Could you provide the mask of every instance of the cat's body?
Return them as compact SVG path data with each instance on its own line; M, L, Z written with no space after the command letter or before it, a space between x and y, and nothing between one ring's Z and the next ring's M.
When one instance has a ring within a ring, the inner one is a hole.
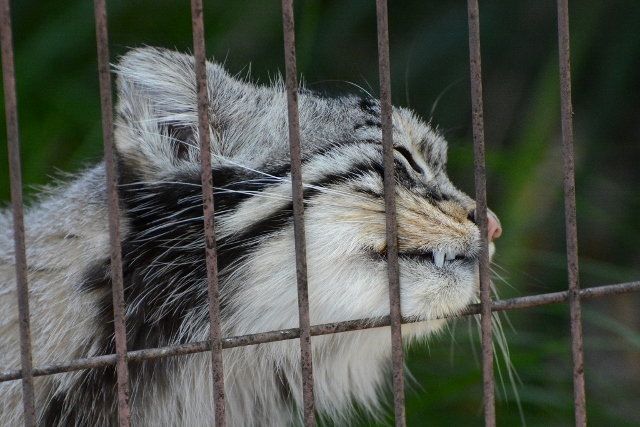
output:
M117 66L119 95L116 128L129 351L208 339L208 324L195 87L192 58L173 52L145 47L128 53ZM298 323L285 94L281 86L259 87L230 78L218 65L208 64L213 172L220 274L222 334L230 336L295 327ZM389 313L379 103L371 98L322 96L301 90L300 111L311 324L384 316ZM31 319L35 365L114 352L104 165L97 165L41 197L26 213ZM477 298L477 259L480 249L479 229L473 222L474 201L454 187L445 174L446 141L405 109L393 109L402 310L403 315L426 319L455 314ZM223 351L228 426L284 426L297 418L295 405L301 403L300 356L298 339ZM385 328L312 338L316 407L320 413L338 419L348 416L354 401L373 412L378 406L390 359L390 332ZM213 415L209 354L205 353L130 365L132 422L140 426L210 426ZM114 368L106 368L36 378L36 405L40 426L117 426ZM0 212L0 370L20 366L11 213ZM0 426L15 427L22 423L20 382L0 382ZM423 337L442 326L442 319L402 326L405 339ZM496 218L490 213L490 238L501 233Z

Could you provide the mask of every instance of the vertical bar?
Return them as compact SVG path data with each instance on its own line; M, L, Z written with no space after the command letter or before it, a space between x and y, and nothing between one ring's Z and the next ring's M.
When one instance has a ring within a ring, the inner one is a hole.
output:
M191 7L194 50L198 103L198 126L200 141L201 165L201 174L203 197L203 207L207 273L210 327L210 340L212 363L212 372L215 414L215 426L220 427L226 426L225 411L224 376L223 372L219 296L217 255L215 231L213 186L212 181L210 128L209 113L209 105L207 85L206 58L204 35L203 10L202 0L191 0Z
M486 193L486 176L485 161L481 62L479 9L477 0L468 0L468 12L471 88L474 151L475 167L476 203L476 212L475 219L481 231L481 250L479 260L479 268L480 288L483 380L484 412L486 426L495 426L496 422L495 407L495 392L494 387L492 333L491 314L491 301L489 272L487 202Z
M291 166L292 192L294 223L297 281L302 374L303 392L303 406L304 422L307 427L315 426L312 354L307 278L306 249L304 226L304 208L301 165L300 130L299 122L295 41L295 36L293 0L282 0L286 80Z
M120 427L129 427L130 423L129 390L129 379L127 359L125 314L125 302L124 297L118 204L117 181L113 123L113 116L108 43L107 16L105 0L94 0L97 45L100 86L103 136L106 173L110 244L111 269L117 366L118 418Z
M12 39L12 31L9 0L2 0L0 14L1 45L3 77L8 143L11 194L13 217L15 254L20 343L22 376L24 419L25 426L31 427L36 425L33 378L33 373L28 292L26 250L24 224L24 218L18 120L14 62Z
M574 173L572 112L570 58L569 23L568 0L557 0L558 14L559 63L561 102L561 118L563 149L563 161L565 205L566 235L570 310L572 343L575 420L576 426L586 426L586 402L582 343L582 325L580 299L576 217L575 184Z
M393 383L395 426L406 426L405 408L403 351L402 347L400 294L398 254L395 190L394 157L393 142L389 46L388 13L386 0L376 0L380 87L381 114L383 147L384 187L385 202L387 255L389 288Z

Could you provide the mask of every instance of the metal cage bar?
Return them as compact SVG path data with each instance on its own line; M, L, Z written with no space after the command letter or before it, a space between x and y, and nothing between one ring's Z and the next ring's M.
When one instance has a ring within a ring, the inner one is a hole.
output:
M119 207L117 185L116 159L113 123L113 108L111 86L108 41L107 16L105 0L95 0L94 3L100 88L103 136L106 176L110 245L111 273L117 367L118 417L120 427L126 427L130 426L129 387L129 377L127 357L126 328L125 319L125 302L123 280L119 215Z
M11 21L9 0L2 0L0 7L0 20L2 63L9 159L11 200L13 212L13 231L15 254L18 310L22 375L22 387L25 427L31 427L36 425L31 339L28 288L23 198L22 191L22 181L16 86Z
M566 233L567 258L569 293L572 347L575 418L576 426L586 426L586 404L582 339L582 324L580 298L576 212L574 160L573 149L573 135L570 60L569 21L568 0L558 0L557 4L558 12L558 29L559 63L561 106L561 117L563 156L564 188Z
M299 320L303 398L303 411L304 423L306 427L312 427L316 425L315 420L311 339L307 276L306 246L304 224L304 207L301 162L300 129L299 117L295 41L295 30L293 0L282 0L282 11L285 61L288 120L291 166L292 199L295 246Z
M202 0L191 0L191 6L196 85L197 87L198 125L200 144L201 176L203 199L203 211L208 291L208 307L210 323L210 345L212 364L213 395L215 410L215 427L222 427L226 426L224 379L221 338L218 271L215 229L215 218L211 158L211 141L205 47L203 13L203 7Z
M472 113L475 174L476 200L475 220L480 229L481 247L479 258L479 270L481 313L481 336L483 379L483 397L485 426L496 426L493 361L491 295L489 271L487 202L486 191L486 174L484 144L484 130L481 61L479 8L477 0L468 0L468 14Z
M386 218L386 247L389 290L392 355L393 390L394 402L395 426L401 427L406 425L404 385L404 369L401 325L402 321L401 314L398 251L397 222L396 211L392 113L391 94L389 40L387 0L376 0L378 56L380 85L380 94L383 152L385 214Z

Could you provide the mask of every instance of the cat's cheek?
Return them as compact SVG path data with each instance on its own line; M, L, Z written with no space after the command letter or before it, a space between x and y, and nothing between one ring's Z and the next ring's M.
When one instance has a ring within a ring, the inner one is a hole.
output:
M383 265L372 263L368 260L360 257L346 255L341 259L332 259L329 264L308 264L309 290L312 323L323 323L373 317L379 317L387 315L389 311L389 305L387 272Z
M432 320L449 316L459 312L477 299L477 266L459 266L455 269L439 270L427 267L418 267L410 264L400 268L401 298L402 316L415 317Z

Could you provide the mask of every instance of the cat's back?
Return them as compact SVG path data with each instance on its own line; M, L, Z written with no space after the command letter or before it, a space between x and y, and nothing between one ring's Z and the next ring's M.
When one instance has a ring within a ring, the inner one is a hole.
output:
M62 182L48 189L25 209L25 236L33 360L34 366L79 357L77 350L87 331L96 328L92 324L95 313L94 295L78 293L78 287L87 265L108 256L109 242L104 184L104 166L100 164L84 171L69 182ZM2 350L0 354L0 365L5 369L16 369L20 367L20 349L14 240L13 233L13 216L10 208L0 210L0 314L0 335L2 339ZM20 389L20 381L0 382L0 412L3 422L8 413L20 410L21 405L13 406L15 402L8 396L16 394L14 389Z

